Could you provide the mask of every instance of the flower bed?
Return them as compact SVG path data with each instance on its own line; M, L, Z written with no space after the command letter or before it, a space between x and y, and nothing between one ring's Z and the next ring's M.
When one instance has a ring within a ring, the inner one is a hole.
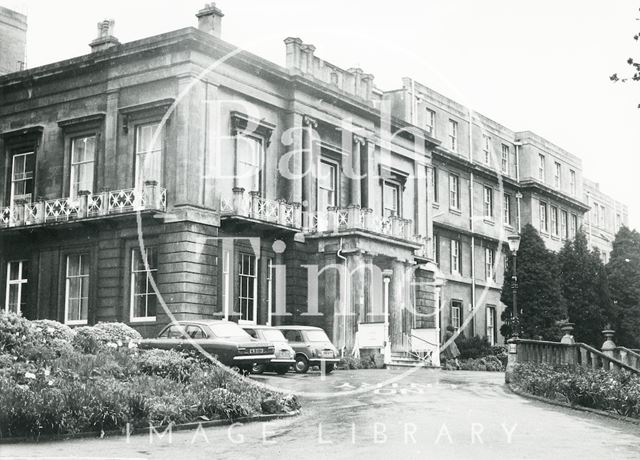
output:
M218 419L234 419L253 415L294 412L300 406L295 396L267 391L249 383L245 377L229 372L218 365L200 357L170 350L139 350L134 346L139 334L124 324L113 323L73 329L55 322L29 321L15 315L0 315L0 438L93 432L98 433L113 430L124 430L126 426L142 427Z
M520 363L514 366L511 382L517 389L530 394L579 406L606 411L629 417L640 418L640 377L625 371L607 371L600 369L596 370L574 366L552 366L544 364Z

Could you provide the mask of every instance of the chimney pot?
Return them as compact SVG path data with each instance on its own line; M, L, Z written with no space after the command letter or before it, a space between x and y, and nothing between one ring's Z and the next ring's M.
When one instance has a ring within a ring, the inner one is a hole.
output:
M120 43L117 38L113 35L115 26L115 21L111 19L101 21L97 25L97 36L90 44L93 53L94 52L100 51L119 45Z
M218 38L221 38L221 20L224 15L220 9L216 5L214 1L210 3L206 3L203 9L199 10L196 16L198 19L198 29L202 31L210 34Z

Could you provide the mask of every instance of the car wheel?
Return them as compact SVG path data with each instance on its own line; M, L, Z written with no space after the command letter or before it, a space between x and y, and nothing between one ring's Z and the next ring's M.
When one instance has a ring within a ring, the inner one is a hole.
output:
M251 372L254 374L262 374L265 370L266 367L265 364L254 364L252 367Z
M329 374L334 370L335 366L333 363L328 363L326 364L325 365L325 374ZM322 366L320 368L322 371Z
M280 375L282 375L286 374L289 370L290 366L279 366L275 368L276 373Z
M299 357L296 357L295 369L296 373L305 373L308 371L309 367L309 363L306 357L302 356L297 356Z

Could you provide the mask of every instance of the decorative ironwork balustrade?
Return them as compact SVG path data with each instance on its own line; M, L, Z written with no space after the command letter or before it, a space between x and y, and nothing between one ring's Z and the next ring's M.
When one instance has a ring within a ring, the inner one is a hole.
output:
M259 192L253 191L248 193L242 188L234 188L233 193L231 198L221 198L220 205L220 213L224 216L240 216L280 225L297 229L301 229L302 225L302 220L301 205L298 203L288 203L285 199L273 200L261 197Z
M76 198L64 198L30 202L15 203L11 206L0 209L0 228L24 226L60 222L147 210L166 211L166 190L153 182L148 182L143 189L124 189L97 193L81 192Z

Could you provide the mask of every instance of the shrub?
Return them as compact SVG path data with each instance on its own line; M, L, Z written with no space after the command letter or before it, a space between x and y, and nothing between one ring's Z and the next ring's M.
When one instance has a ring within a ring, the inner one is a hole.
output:
M148 350L141 350L135 359L140 372L150 375L156 375L162 377L167 377L182 382L187 381L192 372L200 366L200 362L195 358L189 354L180 352L173 350L150 349Z
M108 347L118 347L127 346L131 343L141 339L141 335L136 331L127 325L122 323L99 323L94 326L83 326L75 329L75 335L73 339L73 346L84 353L95 353Z
M608 371L601 369L594 370L576 366L552 366L544 364L520 363L514 367L512 382L515 386L528 393L550 399L559 400L578 405L611 412L630 417L640 418L640 376L624 371Z
M487 339L477 336L466 338L460 338L455 342L460 352L460 359L466 359L471 358L478 359L492 354L492 349Z
M13 313L2 313L0 316L0 352L2 352L14 354L14 350L24 344L33 334L34 330L31 323L21 316Z

